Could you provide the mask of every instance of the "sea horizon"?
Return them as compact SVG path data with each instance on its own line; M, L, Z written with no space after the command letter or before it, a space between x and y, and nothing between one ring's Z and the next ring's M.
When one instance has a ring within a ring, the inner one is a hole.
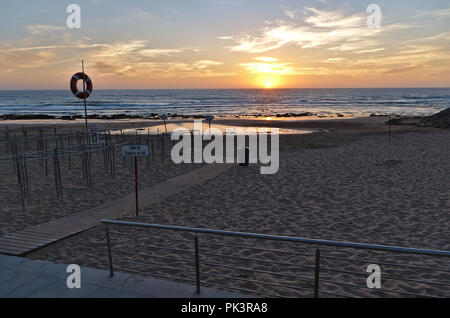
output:
M386 89L443 89L450 88L450 86L381 86L379 87L296 87L275 87L271 88L261 87L252 87L230 88L186 88L172 88L168 87L164 88L101 88L95 89L103 91L106 90L111 91L134 90L138 91L147 90L258 90L265 91L288 90L346 90L350 89L355 90ZM15 89L1 89L0 87L0 92L9 91L65 91L69 90L65 88L55 89L50 89L46 88L40 89L27 88L23 89L19 88Z
M450 88L340 88L262 89L116 89L95 89L87 101L89 115L108 116L120 114L142 117L165 114L173 116L191 116L212 115L220 117L235 116L286 116L291 117L302 116L325 116L342 115L347 117L379 115L426 116L450 107ZM54 116L78 116L84 114L83 101L74 97L69 90L2 90L0 94L0 115L28 115L32 114Z

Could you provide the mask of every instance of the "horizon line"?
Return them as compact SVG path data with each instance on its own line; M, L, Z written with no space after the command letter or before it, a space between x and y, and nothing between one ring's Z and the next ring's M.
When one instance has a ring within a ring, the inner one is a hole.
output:
M394 86L390 87L310 87L288 88L278 87L280 88L265 88L261 87L243 88L107 88L95 89L99 91L114 90L159 90L260 90L264 91L287 90L305 90L310 89L314 90L329 89L336 89L334 90L343 89L441 89L450 88L450 86ZM1 92L6 91L70 91L70 89L0 89Z

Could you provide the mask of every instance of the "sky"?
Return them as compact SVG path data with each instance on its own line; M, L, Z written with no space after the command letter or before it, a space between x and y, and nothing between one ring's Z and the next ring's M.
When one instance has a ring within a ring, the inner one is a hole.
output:
M81 71L81 60L84 60L86 72L91 78L96 89L275 88L405 87L450 87L450 2L446 0L347 1L329 0L289 0L285 1L265 0L127 0L83 0L63 1L59 0L13 1L0 0L1 5L0 18L0 89L67 89L72 74ZM70 14L66 10L71 3L80 6L80 28L68 28L67 21ZM381 14L368 8L370 4L375 4Z

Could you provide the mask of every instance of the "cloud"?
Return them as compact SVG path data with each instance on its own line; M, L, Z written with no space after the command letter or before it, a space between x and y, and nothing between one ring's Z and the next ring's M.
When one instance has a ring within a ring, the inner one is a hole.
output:
M201 60L193 63L193 66L196 68L200 69L204 69L208 68L212 66L222 65L223 63L218 61L208 60Z
M255 57L254 60L265 62L275 62L279 60L277 58L269 57Z
M445 9L430 11L422 11L412 17L414 18L428 16L436 17L441 18L445 18L450 17L450 8Z
M333 63L341 62L346 60L347 59L342 57L338 57L336 58L328 58L326 61L326 62Z
M183 52L183 50L179 49L144 49L139 51L139 54L149 57L164 56L170 56Z
M90 70L96 70L98 78L112 75L131 76L147 76L167 78L172 77L205 77L228 76L232 73L217 70L223 63L219 61L208 59L197 59L193 61L185 61L192 58L192 54L182 55L191 52L199 53L203 50L198 47L185 47L163 48L153 47L149 41L142 40L119 41L107 43L91 43L90 39L85 38L67 45L64 40L62 44L48 45L33 45L21 47L8 47L0 50L0 71L9 72L32 68L43 69L48 66L69 61L72 65L74 61L78 61L83 57ZM52 28L29 28L34 32L47 32Z
M358 54L369 53L373 53L378 52L385 51L385 48L377 48L375 49L371 49L365 50L354 52L354 53Z
M386 71L383 72L383 74L393 74L404 73L415 70L420 69L425 67L427 65L411 65L413 66L401 67L403 68L390 69Z
M212 70L210 66L223 64L221 62L205 60L190 62L143 62L124 65L101 62L97 62L95 65L96 70L100 72L103 76L110 75L139 76L146 76L150 74L154 77L161 78L166 78L209 77L217 77L234 75L233 73L225 72L217 72Z
M349 16L345 16L342 12L338 11L324 11L318 10L314 8L305 8L313 14L307 18L306 22L311 25L318 28L336 28L340 27L349 28L358 28L363 25L366 20L366 17L360 14L353 15Z
M412 39L404 42L405 43L417 43L430 42L439 41L439 43L443 43L441 42L442 40L446 41L450 41L450 32L444 32L438 34L426 37Z
M130 55L132 53L138 53L143 50L147 47L147 41L143 40L132 40L134 41L122 42L115 42L110 44L106 44L101 50L96 51L96 56L104 58L110 57L114 57L126 55Z
M150 75L155 78L197 77L229 76L229 73L217 71L215 68L223 64L222 62L208 59L196 60L189 62L183 60L181 54L187 51L199 52L199 48L150 48L146 40L135 40L134 41L110 43L99 49L91 52L88 58L94 63L94 67L100 76L116 75L131 76L146 76ZM161 60L162 57L171 58L170 60L165 59Z
M251 33L245 32L235 36L219 37L235 42L233 46L228 47L229 51L255 53L262 53L283 47L294 45L303 48L313 48L338 44L335 49L343 48L343 50L351 50L360 51L365 48L368 39L372 38L379 33L395 30L409 28L410 26L397 24L374 29L367 27L366 22L367 17L363 14L346 15L341 11L324 11L313 8L306 8L305 12L307 16L302 25L292 19L288 21L283 20L274 22L269 22L268 25ZM288 16L296 18L293 12L284 10ZM375 46L378 42L372 41Z
M75 45L56 45L38 46L20 47L4 49L0 49L0 52L13 52L38 51L48 50L65 49L85 49L102 47L106 47L108 45L104 44L79 44Z
M280 62L278 59L269 57L257 57L252 59L258 62L252 62L239 64L240 66L245 68L248 73L253 74L265 74L288 75L302 75L314 73L320 71L316 68L311 68L297 67L294 63L286 62Z
M34 25L27 25L25 28L29 34L36 36L45 36L51 34L55 32L67 31L67 28L61 26L49 25L40 24L36 24Z
M299 13L297 10L294 10L287 6L282 5L281 7L285 15L292 19L296 19Z

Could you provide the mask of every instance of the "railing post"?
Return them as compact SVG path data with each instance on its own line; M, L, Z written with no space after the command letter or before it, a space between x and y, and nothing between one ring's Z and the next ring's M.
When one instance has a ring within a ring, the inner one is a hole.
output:
M315 255L315 271L314 290L314 298L318 298L319 296L319 288L320 270L320 249L317 247Z
M113 265L112 260L111 247L110 243L109 228L107 224L106 227L106 237L107 243L108 255L109 263L110 277L114 276Z
M198 238L197 234L195 233L194 239L195 247L195 258L196 276L196 290L197 294L200 294L200 268L199 257Z

